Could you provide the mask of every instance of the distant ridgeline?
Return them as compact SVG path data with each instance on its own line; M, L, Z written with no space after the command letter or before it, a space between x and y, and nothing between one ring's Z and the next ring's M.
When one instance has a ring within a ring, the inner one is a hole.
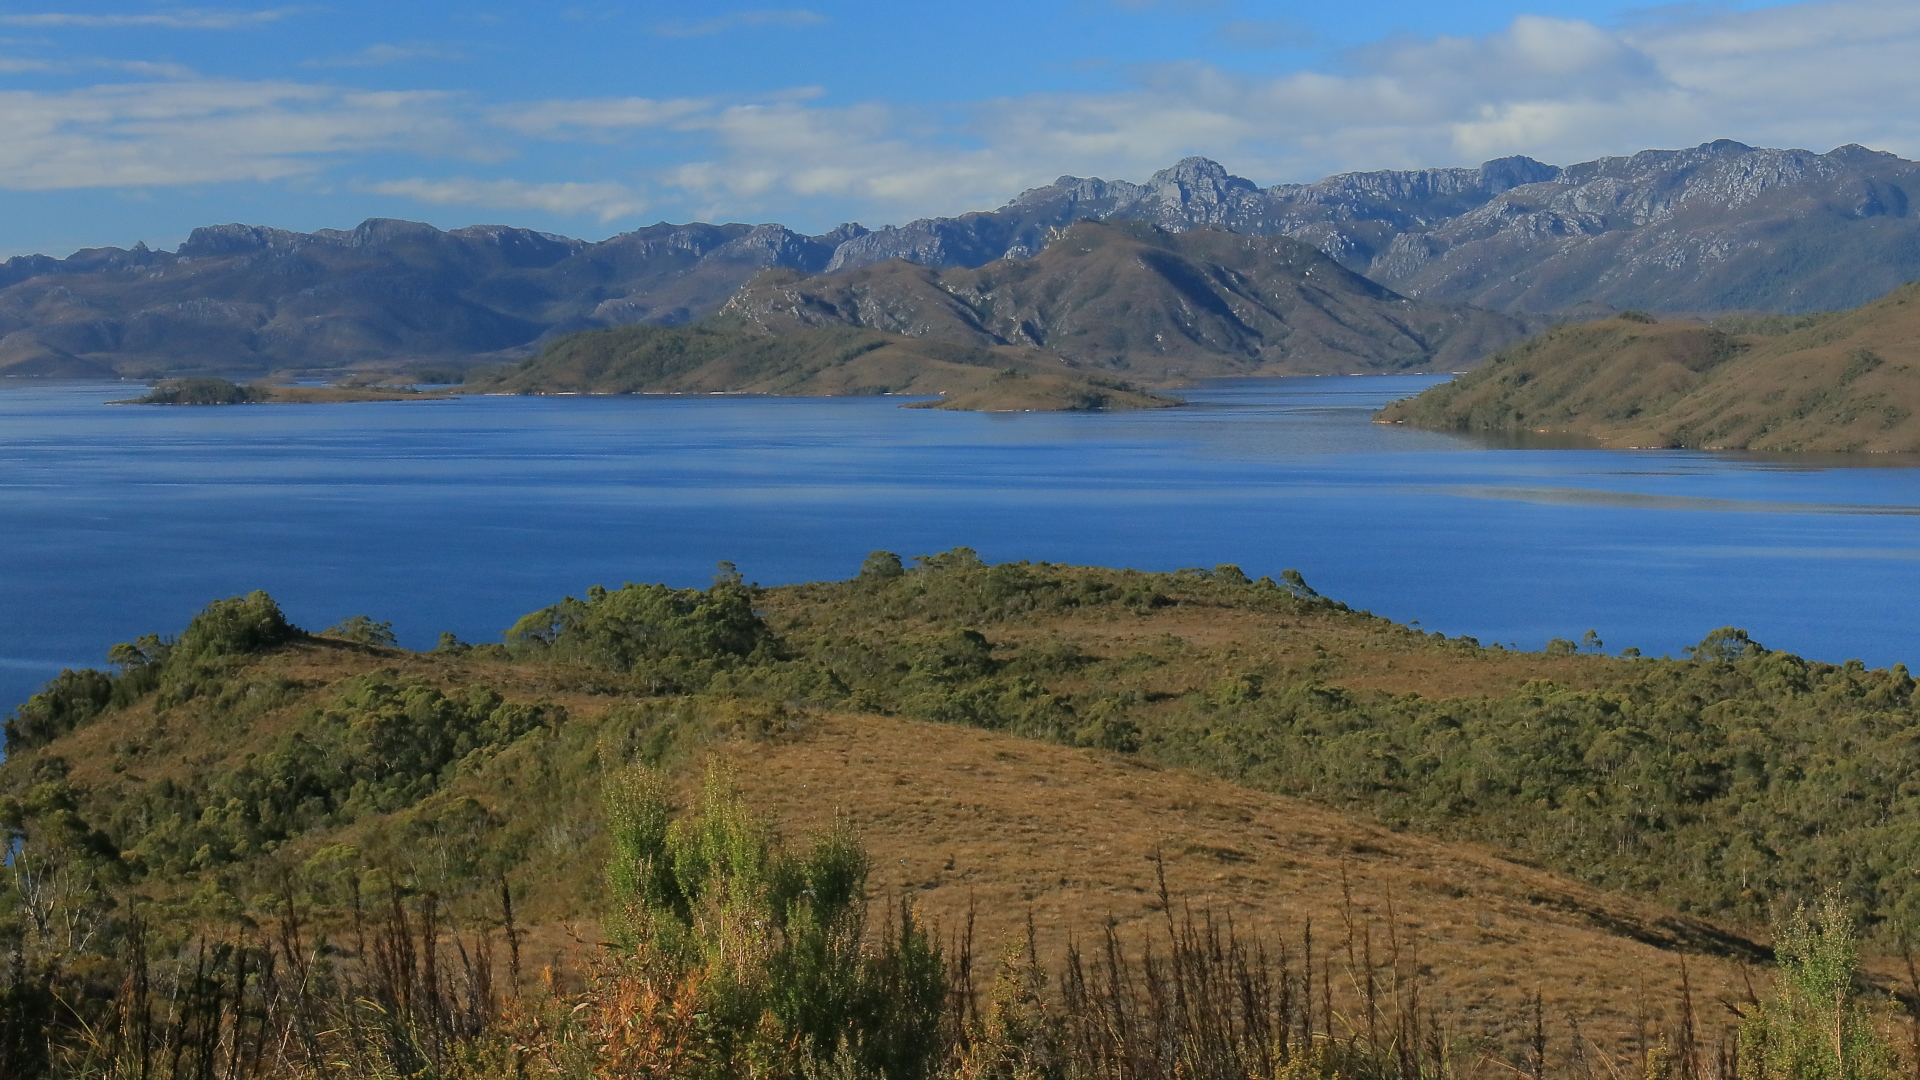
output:
M1920 285L1914 283L1854 310L1775 319L1729 319L1709 325L1661 321L1632 311L1613 319L1558 328L1496 354L1488 365L1386 408L1378 419L1430 428L1488 432L1553 431L1590 436L1612 446L1803 451L1920 452Z
M1045 348L1083 366L1114 370L1163 386L1216 376L1458 370L1543 324L1456 304L1411 300L1352 272L1309 244L1286 237L1254 237L1211 227L1176 233L1144 222L1080 222L1054 235L1031 257L999 260L973 269L936 270L897 260L821 276L771 270L751 281L722 310L767 333L781 334L812 326L850 325L990 347L1016 345Z
M1263 188L1203 158L1187 159L1141 183L1072 177L1023 193L999 209L872 231L853 224L813 237L773 224L658 224L593 243L502 225L443 231L418 223L373 218L353 230L306 233L235 224L197 229L177 251L90 249L64 259L26 255L0 263L0 375L119 377L463 366L519 360L559 334L633 322L684 325L716 312L762 271L829 277L799 286L808 301L799 317L905 330L909 310L927 312L942 335L971 343L1037 343L1071 357L1125 355L1140 379L1257 367L1299 373L1465 367L1503 343L1497 317L1462 312L1461 304L1528 319L1624 308L1688 312L1817 310L1850 307L1920 275L1920 222L1908 194L1920 181L1916 163L1851 145L1826 153L1761 149L1728 141L1559 167L1514 157L1465 168L1357 173ZM1039 289L1053 271L1022 272L1013 265L1045 254L1060 232L1086 220L1141 223L1176 234L1208 229L1294 242L1332 262L1305 287L1306 257L1283 243L1246 247L1230 258L1222 240L1189 249L1158 241L1133 264L1113 251L1091 260L1053 259L1094 278L1057 310ZM1416 313L1405 319L1363 301L1366 287ZM746 293L749 316L771 317L766 288ZM1147 300L1146 315L1135 320L1120 299ZM954 287L948 307L929 288Z
M1762 926L1777 904L1839 886L1888 940L1920 921L1920 803L1914 684L1906 670L1814 662L1766 649L1731 627L1712 632L1682 660L1599 655L1599 639L1553 641L1544 653L1518 653L1408 628L1317 596L1296 573L1252 581L1236 567L1157 573L1024 563L989 565L962 548L907 565L880 551L851 580L759 589L726 565L711 589L595 588L522 618L498 645L469 646L448 636L429 654L395 649L385 624L356 619L316 637L294 628L263 593L211 605L176 640L150 636L111 649L116 671L66 671L13 714L0 779L0 823L36 854L79 860L101 889L139 888L160 911L211 911L278 894L286 874L330 875L345 851L370 866L411 866L421 888L462 895L511 874L533 907L556 916L601 893L597 858L550 860L549 833L597 837L596 771L631 761L669 764L727 731L800 738L806 709L888 714L1109 750L1363 812L1400 829L1495 844L1576 877L1744 926Z

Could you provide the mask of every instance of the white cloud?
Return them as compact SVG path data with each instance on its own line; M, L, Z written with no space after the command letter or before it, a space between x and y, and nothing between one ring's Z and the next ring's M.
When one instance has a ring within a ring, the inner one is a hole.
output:
M675 21L658 24L652 29L660 36L678 38L703 36L735 30L772 26L777 27L798 28L822 25L830 21L824 15L805 9L758 9L734 12L699 21Z
M450 114L448 95L432 92L364 93L290 82L249 82L201 79L172 82L104 85L63 92L0 91L0 124L9 134L0 144L0 188L29 189L171 185L239 180L271 180L314 172L341 157L394 149L455 154L471 150L471 144Z
M191 77L195 74L192 69L181 65L161 62L96 59L54 61L12 57L0 57L0 74L37 74L66 73L87 70L114 70L151 78L182 79Z
M1314 179L1335 171L1476 163L1492 157L1521 153L1561 164L1649 148L1686 146L1724 137L1761 145L1827 149L1850 141L1920 157L1920 6L1906 0L1825 0L1756 10L1682 9L1610 29L1581 20L1525 15L1487 35L1389 39L1345 55L1337 67L1260 78L1196 62L1133 68L1131 88L1109 93L1027 95L974 103L959 127L944 118L886 106L818 107L795 103L732 107L682 121L711 133L711 151L661 173L697 205L722 215L780 212L831 196L868 215L914 216L979 208L1065 172L1136 179L1187 154L1209 155L1262 182Z
M458 205L502 209L535 209L566 216L595 215L602 223L639 214L650 205L644 197L627 186L614 183L529 183L512 180L481 180L458 178L435 180L416 178L365 184L362 188L375 193L401 196L436 205Z
M79 28L104 28L231 29L274 22L299 13L300 7L252 11L223 11L200 9L185 9L147 14L94 15L71 13L37 13L0 15L0 25L46 28L74 27Z
M303 61L301 66L319 68L349 68L381 66L413 60L433 60L450 61L467 59L464 54L431 46L405 46L380 43L368 46L358 52L344 56Z
M614 98L539 101L496 108L488 114L494 124L527 135L545 138L601 137L614 131L666 126L711 109L715 103L706 99L675 99L663 100L630 97Z
M1133 67L1117 92L1025 94L921 110L876 102L836 104L812 87L761 97L562 99L478 106L462 96L427 92L372 94L292 81L241 82L153 70L176 80L0 96L0 188L135 186L308 176L378 153L474 158L542 145L542 157L579 152L581 182L395 179L366 189L431 202L616 218L655 208L675 214L759 220L855 215L872 222L983 208L1063 173L1139 179L1187 154L1206 154L1261 182L1314 179L1334 171L1467 164L1518 152L1561 164L1652 147L1682 147L1721 137L1822 150L1850 141L1920 157L1920 5L1908 0L1821 0L1749 11L1688 7L1608 28L1579 20L1525 14L1494 34L1385 39L1319 69L1256 76L1195 61ZM815 25L813 12L774 9L731 13L673 29L686 35L759 25ZM0 59L0 72L47 70L34 60ZM598 143L635 149L575 151L556 142ZM165 19L213 18L205 12L174 12ZM644 174L645 194L624 180Z

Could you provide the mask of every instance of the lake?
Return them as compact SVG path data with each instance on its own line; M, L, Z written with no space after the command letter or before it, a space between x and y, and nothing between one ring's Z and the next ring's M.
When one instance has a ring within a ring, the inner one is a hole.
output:
M877 547L909 556L967 544L991 561L1030 559L1166 570L1237 562L1255 577L1297 567L1321 593L1424 628L1532 648L1595 628L1608 646L1674 654L1720 625L1742 626L1765 644L1825 660L1920 661L1920 461L1512 447L1370 423L1373 409L1437 381L1429 376L1240 380L1188 392L1190 408L1114 415L991 415L898 409L899 399L484 397L428 402L204 408L104 407L136 391L125 384L17 384L0 390L0 702L16 703L64 665L102 665L108 645L147 632L177 633L206 601L259 588L273 593L296 623L316 630L358 613L392 621L404 645L428 648L442 631L491 642L521 614L597 584L649 581L703 587L722 558L762 584L846 577Z

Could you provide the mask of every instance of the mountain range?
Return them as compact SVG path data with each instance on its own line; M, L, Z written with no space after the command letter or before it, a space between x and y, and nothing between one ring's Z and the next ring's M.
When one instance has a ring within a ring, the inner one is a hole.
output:
M999 209L872 231L853 223L814 237L775 224L658 224L595 243L500 225L442 231L423 224L375 218L350 231L295 232L240 224L197 229L178 250L91 248L64 259L23 255L0 264L0 374L150 376L167 373L378 368L523 356L572 330L635 322L686 323L716 311L765 269L834 275L901 260L937 271L978 270L1038 256L1059 232L1084 219L1140 221L1172 234L1208 229L1301 241L1398 298L1524 315L1625 307L1680 312L1747 310L1798 312L1855 306L1920 275L1920 232L1907 194L1920 180L1920 164L1852 145L1822 154L1718 141L1682 151L1653 151L1559 167L1516 156L1469 168L1368 172L1263 188L1206 159L1189 158L1141 183L1072 177L1026 192ZM1290 359L1300 370L1344 367L1338 351ZM1182 303L1182 288L1168 281L1149 309L1164 312ZM1400 356L1391 340L1369 347L1382 356ZM1127 334L1165 333L1126 325Z

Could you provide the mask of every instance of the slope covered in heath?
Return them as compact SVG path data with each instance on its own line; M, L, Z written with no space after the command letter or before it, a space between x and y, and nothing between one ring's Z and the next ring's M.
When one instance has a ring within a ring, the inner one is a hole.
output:
M1053 235L1043 250L1028 258L999 260L973 269L938 270L898 260L835 274L806 276L783 270L760 275L729 302L722 311L776 335L807 326L864 326L904 335L966 342L983 347L1018 345L1045 348L1079 364L1107 368L1164 385L1206 376L1446 370L1464 367L1520 336L1527 323L1475 309L1409 300L1348 270L1309 245L1283 237L1254 237L1211 228L1177 233L1139 222L1081 222Z
M1032 348L983 348L949 341L916 339L874 330L841 326L801 328L775 337L755 332L724 318L684 327L638 325L589 331L559 339L534 358L489 378L470 380L469 392L534 394L739 393L795 396L896 395L945 395L927 407L990 411L1056 411L1151 408L1180 404L1177 400L1145 393L1111 377L1075 369L1054 355Z
M1594 437L1608 445L1799 451L1920 452L1920 285L1909 285L1853 311L1785 324L1777 334L1736 334L1711 326L1622 318L1557 328L1496 355L1485 367L1382 410L1380 420L1433 428L1476 431L1559 431Z
M0 823L93 861L103 876L179 899L215 887L246 903L284 873L326 869L325 848L348 843L373 866L405 867L446 896L480 887L489 875L520 876L544 912L580 911L597 893L592 865L549 866L549 857L597 842L592 776L611 762L670 763L718 738L797 739L827 715L876 714L980 728L1198 772L1437 838L1487 843L1591 884L1755 930L1783 903L1843 880L1877 936L1895 935L1920 908L1920 886L1905 869L1917 860L1913 681L1906 672L1812 662L1764 648L1733 629L1711 633L1687 661L1580 655L1570 641L1527 654L1426 634L1314 596L1296 576L1250 582L1234 567L1166 574L1029 564L987 565L962 548L908 568L879 552L853 580L758 590L725 572L711 589L595 588L524 617L501 644L410 653L380 644L377 623L339 628L362 642L300 634L262 594L214 605L175 642L153 636L113 648L118 673L68 672L16 712L0 777ZM1745 948L1710 925L1683 921L1633 932L1710 951Z
M1718 879L1646 887L1713 829L1687 835L1675 850L1623 835L1610 815L1629 803L1647 832L1690 827L1672 799L1702 799L1718 752L1702 732L1688 772L1630 703L1648 685L1677 700L1708 685L1743 707L1776 669L1503 652L1424 634L1228 568L1165 574L1020 564L987 567L962 548L907 569L878 554L855 580L761 591L724 572L712 589L597 588L521 619L502 646L398 650L369 619L306 636L261 593L212 605L177 640L146 637L113 649L119 673L68 673L14 715L0 781L0 824L25 839L28 865L75 891L60 901L84 911L132 901L166 941L198 926L272 921L291 904L349 948L359 901L395 889L437 897L458 920L493 918L504 879L524 925L528 968L577 962L564 927L605 913L609 846L601 785L631 763L665 770L688 799L710 761L725 762L750 803L796 836L844 823L870 848L875 898L906 896L952 934L974 917L983 954L1031 920L1050 963L1115 920L1130 942L1165 921L1156 870L1183 904L1290 948L1315 933L1322 964L1339 944L1416 954L1425 992L1446 997L1452 1019L1518 1047L1537 990L1563 1041L1569 1014L1609 1051L1630 1048L1649 1014L1670 1009L1684 955L1699 995L1737 992L1740 964L1764 954L1736 928L1744 909L1711 901ZM1453 835L1511 840L1533 857L1561 863L1582 842L1613 854L1596 887ZM1906 715L1890 674L1831 670L1815 679L1874 689L1869 708ZM1746 867L1761 908L1801 870ZM1660 893L1735 917L1736 929L1657 904ZM1780 751L1748 732L1741 758L1769 768ZM1750 824L1775 844L1793 832L1758 819ZM1885 811L1880 791L1868 786L1862 814ZM1606 775L1580 775L1582 754Z

